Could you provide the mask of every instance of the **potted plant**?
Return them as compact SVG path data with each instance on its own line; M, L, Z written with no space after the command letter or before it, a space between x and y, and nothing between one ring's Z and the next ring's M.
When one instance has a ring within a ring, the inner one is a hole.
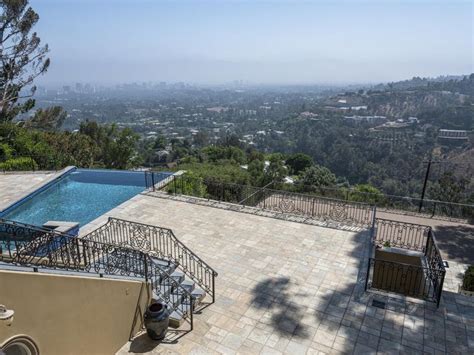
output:
M390 241L385 241L383 244L383 249L388 251L389 250L391 249L391 245Z
M462 284L460 288L460 293L470 296L474 296L474 265L470 265L467 269L464 274Z

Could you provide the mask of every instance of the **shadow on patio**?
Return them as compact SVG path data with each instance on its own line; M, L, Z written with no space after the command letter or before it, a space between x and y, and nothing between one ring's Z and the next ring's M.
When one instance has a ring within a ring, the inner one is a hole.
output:
M468 264L474 264L474 226L464 225L458 224L460 225L443 225L435 226L434 230L436 238L437 244L444 258L449 260L453 260L457 262Z
M288 337L293 336L300 338L306 338L310 335L306 331L305 327L300 321L303 316L304 308L292 301L288 288L290 283L290 279L286 277L270 278L257 284L252 292L253 294L252 305L257 308L271 311L271 325L279 335Z

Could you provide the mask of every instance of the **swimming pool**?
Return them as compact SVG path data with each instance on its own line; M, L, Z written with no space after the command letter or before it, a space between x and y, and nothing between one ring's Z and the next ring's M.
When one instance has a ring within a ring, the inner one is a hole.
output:
M77 222L82 226L143 191L145 187L145 176L143 172L106 170L75 169L39 193L19 203L5 213L2 218L34 225L41 226L48 221L60 221ZM158 173L155 179L155 183L167 177L172 173Z

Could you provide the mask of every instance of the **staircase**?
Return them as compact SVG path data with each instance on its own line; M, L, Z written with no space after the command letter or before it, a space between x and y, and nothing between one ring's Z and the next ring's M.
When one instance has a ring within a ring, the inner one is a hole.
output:
M193 313L203 305L206 297L213 303L215 298L214 279L218 274L176 238L171 230L112 218L107 223L84 237L79 238L38 227L0 219L0 263L31 267L36 271L40 268L82 273L96 273L102 277L105 275L145 280L150 286L153 300L165 303L170 311L170 326L177 328L187 322L193 330Z
M170 316L170 326L174 328L178 328L183 324L187 317L191 316L191 308L194 312L201 305L206 295L204 290L197 286L195 282L186 277L185 273L179 270L178 265L168 260L156 258L151 258L151 262L153 266L162 271L162 275L154 274L149 281L153 291L152 299L167 304L168 308L173 310Z

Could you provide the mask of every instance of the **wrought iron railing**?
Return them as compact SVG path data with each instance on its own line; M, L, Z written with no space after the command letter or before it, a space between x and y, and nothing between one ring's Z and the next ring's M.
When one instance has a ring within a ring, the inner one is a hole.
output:
M407 296L418 298L439 304L440 300L445 271L441 269L414 265L373 258L369 258L366 289L369 288L386 292L398 293Z
M219 274L180 241L176 237L171 229L164 228L110 217L105 224L83 237L83 239L92 240L96 240L115 245L124 246L147 253L147 254L161 258L165 258L179 265L182 271L202 288L207 293L211 296L213 303L215 300L215 277Z
M150 171L146 170L148 171L144 171L145 185L146 188L151 190L154 191L163 187L173 179L173 175L171 173L167 172L162 172Z
M192 196L259 208L285 214L297 215L309 219L327 222L335 222L341 224L358 226L368 228L372 227L373 217L375 212L374 207L368 204L320 197L264 187L226 183L210 179L202 179L183 175L175 178L168 188L168 193Z
M193 317L192 313L193 299L191 293L172 277L161 267L156 263L152 256L140 250L98 241L91 239L84 239L32 226L4 220L0 220L0 231L0 262L12 264L20 266L31 267L36 271L40 268L55 269L85 273L93 273L101 275L120 276L144 279L145 281L150 283L157 296L171 306L173 310L181 314L184 319L193 327ZM174 291L165 293L161 292L162 288Z
M370 288L397 293L434 302L439 306L446 272L440 251L436 244L435 236L431 227L422 225L376 218L372 232L372 238L374 250L373 257L369 258L366 280L366 289ZM387 251L398 253L395 249L393 252L390 248L406 249L418 253L411 255L419 258L420 265L408 264L401 262L377 258L377 250L385 246Z
M381 246L385 243L387 243L395 247L417 251L425 252L427 244L428 233L430 232L430 227L428 226L377 218L375 220L375 227L373 241L375 244Z
M395 213L421 214L433 218L449 218L474 220L474 204L464 203L459 203L426 199L421 204L421 199L414 197L402 196L379 193L374 193L359 191L352 188L303 186L303 189L306 188L310 191L312 195L349 201L354 201L363 202L376 205L379 210L385 210Z

